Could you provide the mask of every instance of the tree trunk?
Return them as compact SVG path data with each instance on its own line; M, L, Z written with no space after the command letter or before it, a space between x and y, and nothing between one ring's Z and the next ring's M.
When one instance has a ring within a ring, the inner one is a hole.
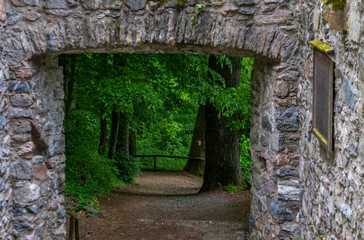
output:
M205 158L205 133L206 129L205 116L205 107L204 105L200 105L198 111L194 128L192 140L190 148L189 157L194 157ZM194 159L189 159L185 167L184 166L184 171L188 172L195 175L202 175L200 174L204 172L205 165L205 161L198 160Z
M130 131L129 134L129 152L130 156L132 156L136 155L137 150L136 147L136 133L134 131Z
M203 192L211 190L219 187L219 184L224 185L232 184L233 185L242 185L242 177L240 165L240 146L239 141L242 134L237 130L231 130L227 126L227 118L223 116L219 117L219 112L209 101L206 105L206 154L206 159L204 179L203 185L200 191ZM239 58L231 58L232 62L232 73L227 65L216 64L217 62L215 56L210 56L209 63L209 67L221 75L225 80L226 87L237 87L240 82L241 63ZM237 119L237 114L235 116Z
M118 136L120 119L120 112L113 111L112 114L112 120L110 137L109 144L109 151L108 158L110 159L114 159L116 150L116 145Z
M116 152L119 154L118 159L121 160L123 156L129 156L129 122L128 118L125 114L121 113L120 116L119 128L116 146Z
M100 121L100 139L98 152L100 155L104 155L105 153L107 141L107 120L106 116L104 117L101 116Z

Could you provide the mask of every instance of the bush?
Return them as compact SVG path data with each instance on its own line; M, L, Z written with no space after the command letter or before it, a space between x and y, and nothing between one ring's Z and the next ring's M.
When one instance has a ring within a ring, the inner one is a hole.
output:
M131 157L121 153L118 153L115 161L115 165L117 168L117 174L120 179L125 183L130 184L134 184L135 182L135 178L140 172L140 161L136 158Z

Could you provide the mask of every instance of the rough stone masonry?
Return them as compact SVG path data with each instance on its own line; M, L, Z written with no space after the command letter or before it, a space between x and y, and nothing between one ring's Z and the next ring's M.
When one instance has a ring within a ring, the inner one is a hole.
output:
M256 58L253 72L252 129L252 209L250 217L251 239L290 239L300 237L307 239L364 239L363 186L364 174L363 91L364 76L363 29L363 3L359 0L347 1L345 11L333 10L331 4L310 0L210 0L204 1L186 0L156 1L136 0L0 0L0 217L0 239L65 239L64 172L66 162L63 129L63 74L58 62L58 54L91 52L223 54ZM317 140L312 133L312 48L308 42L315 39L325 41L335 48L335 157L326 160ZM206 4L198 14L196 9L198 3Z

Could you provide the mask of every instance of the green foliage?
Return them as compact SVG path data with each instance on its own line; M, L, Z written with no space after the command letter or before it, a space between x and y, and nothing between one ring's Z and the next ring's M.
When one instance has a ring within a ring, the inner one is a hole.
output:
M242 187L233 185L231 184L228 185L223 187L224 190L231 194L237 192L238 190L242 190Z
M243 135L240 142L241 151L240 158L240 164L241 164L243 180L245 187L249 188L251 185L250 177L251 173L251 151L250 140L247 136Z
M109 191L113 187L118 186L122 183L117 178L115 174L116 170L111 160L99 155L97 151L98 144L93 135L97 134L98 124L97 120L89 112L83 111L78 111L68 115L65 121L66 141L66 154L67 158L66 173L67 178L66 185L66 194L78 203L78 207L81 208L86 205L97 206L97 197Z
M138 159L129 157L117 151L115 159L109 159L104 155L98 153L100 134L100 119L105 117L108 121L108 135L110 135L111 115L113 111L124 113L129 118L130 128L137 136L137 154L158 154L180 156L187 156L191 142L198 106L205 103L210 98L222 114L230 119L229 126L241 130L243 134L241 145L241 166L250 168L250 145L249 141L250 123L250 75L253 63L253 59L242 59L242 65L241 86L236 89L228 89L216 74L213 80L209 80L208 56L190 55L160 55L94 54L88 53L80 55L60 56L60 64L64 66L65 82L65 103L66 115L64 124L66 136L66 154L67 158L66 173L66 192L69 197L78 202L80 207L86 205L92 205L97 206L97 197L124 183L132 183L141 169L153 169L153 158ZM182 170L188 160L180 159L158 158L158 169L171 170ZM219 64L231 64L228 56L221 56ZM249 186L249 172L245 172L244 178ZM196 9L200 11L205 5L202 4ZM239 114L239 119L233 118L234 114ZM113 26L117 27L116 23L109 23Z
M135 178L140 172L140 162L135 158L129 156L123 155L122 156L118 158L115 162L115 166L117 167L117 175L124 183L131 184L135 184Z

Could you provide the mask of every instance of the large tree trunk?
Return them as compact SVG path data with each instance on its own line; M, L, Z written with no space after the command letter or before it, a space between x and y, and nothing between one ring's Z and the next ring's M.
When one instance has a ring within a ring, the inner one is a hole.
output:
M205 107L204 105L200 105L198 111L194 128L192 140L190 148L189 157L192 157L205 158L205 133L206 129L205 118ZM185 171L195 175L202 175L200 174L204 172L205 165L205 161L193 159L189 159L185 167L184 168Z
M130 131L129 134L129 152L130 156L132 156L136 155L137 150L136 147L136 133L134 131Z
M100 139L98 152L100 155L104 155L105 153L107 141L107 120L106 116L104 117L101 116L100 121Z
M120 116L119 128L116 146L116 151L118 156L116 157L120 160L121 160L123 156L129 156L129 122L128 118L125 114L121 113Z
M119 129L120 117L120 112L113 111L112 114L112 120L110 137L109 144L109 151L108 158L110 159L114 159L115 156L116 148L117 141Z
M232 184L233 185L242 185L240 162L240 148L239 141L242 134L237 130L231 130L227 126L227 118L223 116L219 117L219 112L209 101L206 105L206 153L205 151L206 158L204 182L200 192L208 191L219 187L219 184L224 185ZM216 56L210 56L209 63L209 67L221 75L225 80L226 87L237 87L240 82L241 63L239 58L232 58L232 73L229 67L224 64L221 68L221 64L217 65Z

